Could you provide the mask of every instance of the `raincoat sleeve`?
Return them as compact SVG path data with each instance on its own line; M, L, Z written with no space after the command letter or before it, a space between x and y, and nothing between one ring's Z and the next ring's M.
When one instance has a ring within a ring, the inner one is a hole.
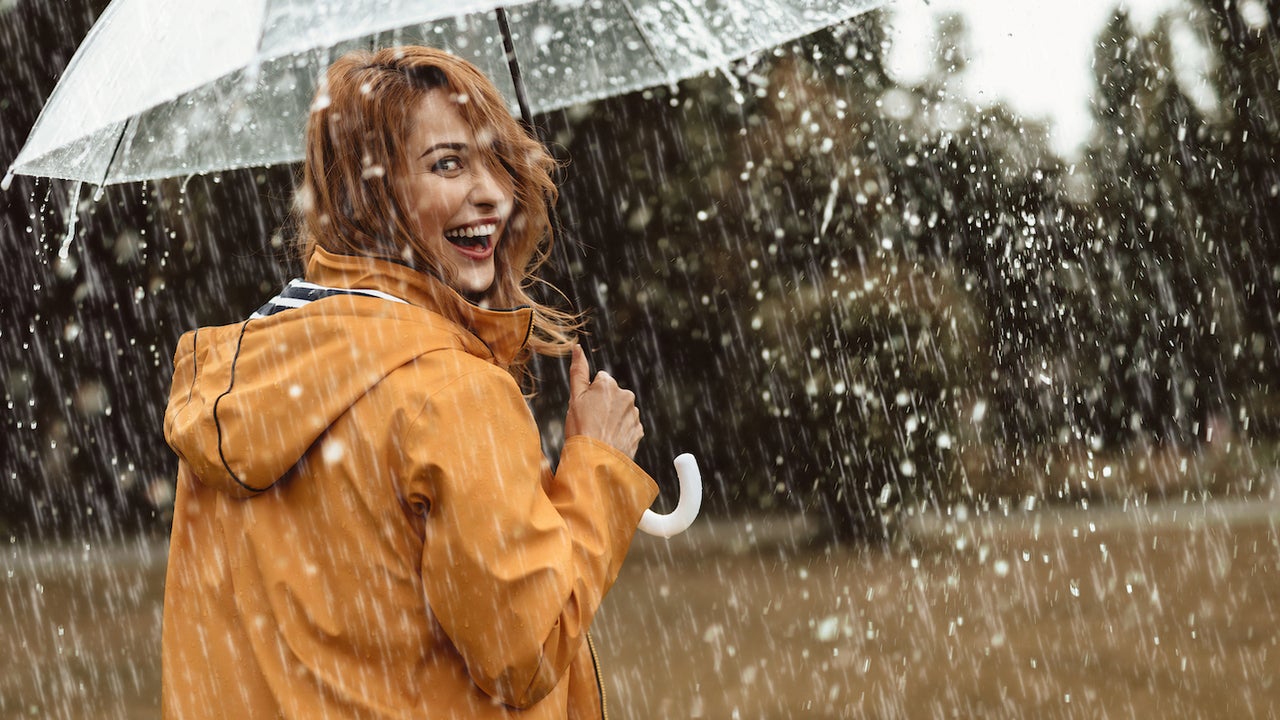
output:
M421 572L430 609L464 660L473 682L487 694L506 704L523 708L535 703L555 687L578 652L594 614L616 577L642 514L658 494L656 484L626 456L606 444L580 435L566 439L558 470L553 476L542 453L537 426L514 381L504 371L467 374L434 394L412 426L405 445L411 466L407 490L414 505L426 508Z

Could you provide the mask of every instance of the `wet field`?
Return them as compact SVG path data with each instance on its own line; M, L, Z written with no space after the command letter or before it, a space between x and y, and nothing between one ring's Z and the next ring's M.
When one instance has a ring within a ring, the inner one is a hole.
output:
M971 517L917 517L896 550L828 549L808 544L809 529L801 519L703 523L672 542L640 538L593 631L605 673L610 718L1120 718L1137 717L1280 718L1280 502L1225 505L1188 505ZM150 539L105 547L5 548L0 646L0 718L150 718L158 716L160 607L163 585L164 544Z
M988 520L927 519L916 524L909 545L896 551L787 551L785 543L700 556L692 546L674 546L665 554L644 540L600 630L612 677L613 701L620 717L793 718L1255 718L1280 717L1280 504L1093 512L1041 513Z

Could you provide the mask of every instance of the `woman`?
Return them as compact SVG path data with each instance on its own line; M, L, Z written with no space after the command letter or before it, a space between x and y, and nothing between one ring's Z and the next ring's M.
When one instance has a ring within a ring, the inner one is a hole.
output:
M175 718L391 718L600 717L605 706L586 629L619 570L637 523L658 489L631 460L643 433L632 395L602 372L591 382L583 352L572 342L575 318L534 302L525 292L546 253L551 157L512 120L494 86L470 64L433 49L410 47L347 55L334 63L312 109L299 202L306 275L243 323L188 332L180 341L166 420L166 439L181 459L164 607L163 670L165 716ZM571 353L570 396L561 461L552 475L517 381L532 353Z

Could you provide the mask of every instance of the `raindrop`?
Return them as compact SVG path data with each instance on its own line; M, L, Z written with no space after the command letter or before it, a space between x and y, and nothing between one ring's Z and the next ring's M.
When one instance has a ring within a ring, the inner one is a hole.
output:
M1259 0L1242 0L1238 6L1240 16L1249 26L1252 31L1261 31L1267 28L1270 21L1269 12L1265 4Z
M82 181L74 181L68 193L67 209L64 216L66 231L56 257L61 261L67 261L71 244L75 237L79 215L79 200L83 185Z
M817 623L817 626L814 633L816 639L820 642L833 642L839 635L840 627L839 618L835 616L828 616Z
M322 447L322 458L325 463L332 464L340 462L343 458L345 454L345 446L343 442L335 438L326 439Z
M877 499L877 503L879 507L887 507L894 491L894 486L891 484L887 484L882 487L879 495Z
M971 415L971 421L976 424L981 423L985 417L987 412L987 404L985 400L980 400L974 404Z

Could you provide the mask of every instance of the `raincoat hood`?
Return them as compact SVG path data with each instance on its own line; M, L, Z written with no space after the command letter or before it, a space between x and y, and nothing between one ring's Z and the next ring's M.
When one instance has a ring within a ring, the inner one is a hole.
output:
M337 418L394 370L438 350L461 350L507 368L527 343L533 320L532 309L490 310L464 302L449 303L465 308L459 323L441 315L439 298L457 294L432 277L386 260L336 255L317 248L306 269L308 282L334 289L371 291L375 294L333 294L269 316L255 316L241 323L192 331L181 337L175 356L175 373L165 417L165 440L204 485L240 498L255 495L271 487L300 460Z

